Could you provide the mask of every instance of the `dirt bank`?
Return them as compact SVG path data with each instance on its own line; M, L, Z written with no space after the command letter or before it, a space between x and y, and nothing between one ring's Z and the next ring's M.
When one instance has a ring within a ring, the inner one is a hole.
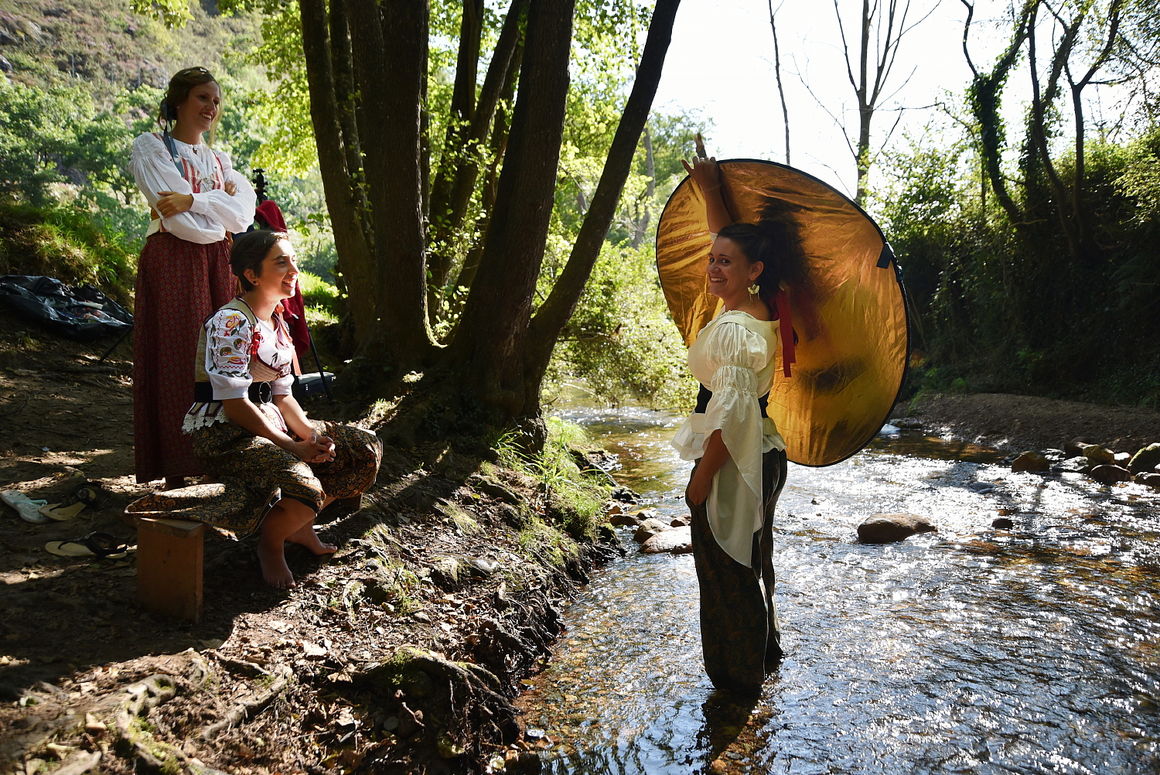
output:
M893 417L916 417L927 429L948 434L960 439L1015 452L1026 450L1061 449L1068 442L1076 439L1112 446L1114 451L1133 453L1146 444L1160 441L1160 411L1129 407L1118 407L1008 394L932 394L919 397L896 408Z
M105 348L51 338L7 318L0 320L0 484L56 501L85 481L98 483L102 500L70 521L30 525L5 506L0 513L0 715L0 773L33 772L45 762L72 772L232 772L467 772L480 770L494 756L519 760L518 723L510 699L562 629L557 608L616 547L609 531L597 540L576 540L560 529L559 506L536 480L493 463L487 452L432 447L388 451L377 486L357 512L334 507L320 517L323 538L341 547L326 563L292 551L289 562L301 583L287 595L262 586L252 541L233 542L212 534L206 541L205 615L198 625L174 623L143 612L136 600L134 556L119 560L61 558L46 553L44 544L101 530L132 544L136 531L120 516L125 503L148 489L133 482L129 347L124 343L103 363L97 357Z

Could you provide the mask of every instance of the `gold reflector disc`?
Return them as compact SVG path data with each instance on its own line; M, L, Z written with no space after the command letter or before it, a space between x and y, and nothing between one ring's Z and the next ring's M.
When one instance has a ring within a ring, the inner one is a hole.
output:
M895 261L880 229L864 211L838 191L808 174L780 164L755 160L728 160L719 163L727 205L739 221L757 222L762 206L771 198L793 205L807 257L815 314L809 316L790 292L798 341L790 379L782 375L780 345L768 412L786 441L788 459L801 465L824 466L840 462L863 448L879 432L896 400L905 374L909 344L905 293ZM658 224L656 253L660 280L672 315L688 346L716 313L721 301L707 291L706 260L712 243L701 192L687 177L671 195Z

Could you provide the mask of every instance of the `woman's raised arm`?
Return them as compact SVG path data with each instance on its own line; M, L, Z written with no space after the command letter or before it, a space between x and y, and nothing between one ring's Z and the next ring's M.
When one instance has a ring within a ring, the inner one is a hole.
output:
M735 221L726 204L722 187L722 181L719 166L714 158L695 158L690 166L689 161L682 160L683 165L701 192L706 204L706 215L709 231L714 234Z

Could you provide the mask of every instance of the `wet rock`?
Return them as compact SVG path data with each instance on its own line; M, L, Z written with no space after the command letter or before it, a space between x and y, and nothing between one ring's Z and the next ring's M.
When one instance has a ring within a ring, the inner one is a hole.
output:
M500 563L486 558L474 557L469 561L472 568L473 568L485 576L491 576L500 567Z
M892 418L888 420L888 423L895 426L900 429L921 430L924 428L923 422L919 418L913 417L903 417L901 418Z
M615 526L636 526L640 523L640 519L636 515L619 513L611 516L609 520L609 523Z
M624 509L619 503L614 503L606 507L606 516L612 516L626 513Z
M13 66L4 56L0 55L0 72L8 73L13 71Z
M1135 482L1148 486L1152 488L1160 490L1160 473L1143 473L1135 475Z
M543 771L543 764L539 756L534 751L509 751L505 753L503 772L512 775L537 775Z
M1014 521L1007 517L1000 517L993 520L992 527L998 529L1011 529L1014 525Z
M1053 467L1053 470L1057 472L1080 473L1085 473L1092 468L1091 462L1085 456L1079 455L1062 461Z
M643 543L653 536L668 529L668 526L658 519L654 518L649 518L641 522L634 534L634 539L639 543Z
M690 517L686 516L680 516L678 517L674 517L670 522L671 527L686 527L690 525L691 521Z
M1096 466L1103 465L1112 465L1115 461L1114 453L1106 447L1098 445L1090 445L1083 449L1082 454Z
M967 484L967 489L980 494L985 494L993 492L996 488L994 484L985 482L976 481Z
M1125 468L1115 465L1105 464L1096 466L1088 473L1091 478L1103 484L1111 484L1119 482L1128 481L1132 478L1131 473Z
M1154 470L1160 466L1160 443L1153 443L1137 451L1131 458L1127 466L1128 470L1134 474L1149 472Z
M635 504L641 502L642 496L626 486L621 485L614 488L611 493L611 498L624 503L630 503Z
M587 471L594 469L601 472L606 473L620 468L620 461L616 454L602 449L596 450L587 450L569 449L570 453L580 470Z
M691 527L681 527L665 530L650 537L641 546L641 552L646 554L667 553L679 554L692 552Z
M1131 453L1123 452L1116 452L1114 455L1114 464L1126 468L1132 457Z
M874 514L861 523L857 529L859 542L874 544L898 542L918 533L935 531L937 529L925 518L917 515L906 513L895 514Z
M1082 456L1086 448L1091 445L1090 441L1082 437L1077 437L1064 445L1064 453L1066 457Z
M1038 452L1026 451L1016 457L1011 466L1012 472L1046 472L1050 470L1050 463L1044 455Z
M430 569L430 577L433 583L440 588L446 591L458 589L462 585L464 568L458 558L452 557L438 557L432 563Z

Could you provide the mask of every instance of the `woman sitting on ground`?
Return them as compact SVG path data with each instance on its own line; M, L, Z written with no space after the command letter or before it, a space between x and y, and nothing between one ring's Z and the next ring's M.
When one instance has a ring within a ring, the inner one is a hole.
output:
M182 423L196 454L212 475L231 489L264 498L280 497L270 508L244 509L239 513L230 498L221 499L219 510L209 505L195 513L197 519L244 535L260 527L258 555L265 581L277 588L288 588L295 582L284 555L284 542L298 543L317 555L333 554L337 547L320 541L312 526L317 513L333 500L360 495L374 483L382 455L381 441L374 434L355 427L331 422L310 420L291 394L294 347L281 315L281 302L295 293L298 273L293 246L284 232L256 231L237 236L231 251L231 268L244 290L241 296L223 306L204 323L198 350L194 401Z

